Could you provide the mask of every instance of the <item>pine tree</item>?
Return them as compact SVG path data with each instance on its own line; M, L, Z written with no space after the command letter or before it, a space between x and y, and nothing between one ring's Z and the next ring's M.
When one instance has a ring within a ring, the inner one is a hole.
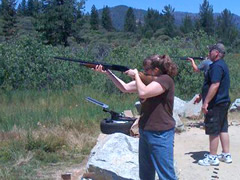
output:
M17 12L20 16L21 15L26 16L27 14L27 7L26 0L21 0L23 1L19 4Z
M68 46L68 37L72 36L73 30L72 25L75 23L78 15L78 7L76 1L77 0L44 0L43 14L42 15L39 20L38 25L38 31L43 32L48 44L54 44L52 45L63 44L64 46Z
M144 17L144 25L142 29L142 32L144 36L148 38L152 37L155 32L159 29L163 27L162 16L163 15L159 13L159 11L151 9L148 9L146 15Z
M134 13L133 8L130 7L130 9L129 7L126 13L124 27L124 31L127 32L135 32L136 30L136 21Z
M202 5L200 5L200 9L199 16L200 16L199 23L201 27L199 28L202 28L208 35L212 35L214 32L214 25L215 27L214 22L213 11L213 7L211 6L207 0L204 0Z
M79 42L83 41L83 33L81 32L83 28L84 24L85 24L90 21L89 20L88 15L86 16L84 16L83 11L85 7L84 4L85 6L85 0L80 0L82 1L77 0L76 2L75 0L74 13L73 12L74 16L74 21L73 21L71 33L73 37L74 37L77 42Z
M40 6L41 2L38 0L28 0L27 5L26 14L29 16L36 16L39 12L41 8L41 4ZM42 0L42 2L46 2L46 0ZM52 0L47 0L50 1Z
M225 44L229 44L233 42L233 41L237 39L238 34L238 30L235 24L234 23L233 15L229 10L225 9L224 9L220 16L217 19L216 32L218 35L222 40Z
M34 0L28 0L27 5L27 15L29 16L33 16L34 12Z
M194 28L193 22L190 16L188 15L186 15L183 20L182 23L182 25L180 27L181 32L185 34L192 32L193 32Z
M16 34L17 29L16 28L16 9L15 11L16 1L14 0L2 0L1 9L0 7L3 21L3 26L2 24L3 30L3 36L5 36L6 40L7 40L11 39L9 38Z
M90 21L91 29L96 30L100 29L99 28L99 17L98 12L94 4L91 9L91 14Z
M164 5L164 10L162 11L163 13L163 20L165 32L165 34L171 37L174 37L176 33L176 28L174 23L175 21L174 14L173 14L175 10L174 8L173 8L169 5L165 6Z
M108 7L109 6L107 6L103 8L102 17L101 21L102 23L103 28L107 30L108 31L113 31L114 29L112 24L112 20L110 15L110 11Z

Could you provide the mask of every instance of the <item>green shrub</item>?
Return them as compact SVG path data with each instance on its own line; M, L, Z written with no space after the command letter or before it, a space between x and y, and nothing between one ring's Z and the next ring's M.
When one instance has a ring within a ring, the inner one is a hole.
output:
M64 89L71 87L76 84L83 84L87 82L88 77L88 73L85 69L80 71L77 63L72 63L60 61L53 58L55 56L63 56L69 57L74 56L68 48L47 46L39 42L34 38L22 36L20 40L14 41L5 42L0 45L0 85L1 89L9 90L16 89L55 89L59 88ZM78 48L78 54L83 54L81 52L82 48Z
M167 54L171 57L176 56L207 56L208 52L207 46L218 41L214 36L209 36L202 31L191 33L183 37L178 37L171 39L162 37L160 31L158 38L144 39L137 41L137 36L131 34L131 38L127 39L124 33L118 32L107 32L100 30L87 32L96 36L86 44L74 44L70 47L65 47L59 46L55 47L45 45L33 37L22 36L15 41L4 42L0 44L0 89L6 90L25 89L68 89L76 85L83 85L90 84L90 88L106 93L119 93L112 83L103 75L92 71L86 68L80 68L77 63L65 62L53 59L54 56L70 57L87 61L95 61L113 64L118 64L141 70L143 59L154 54ZM190 63L186 61L182 61L174 59L179 68L179 75L175 78L176 88L176 96L186 99L192 98L193 95L201 91L203 76L193 73ZM234 77L231 79L234 84L231 88L231 94L236 91L239 86ZM238 72L234 65L229 61L230 71L232 75ZM115 73L125 81L130 81L131 79L125 75L120 73ZM235 58L234 54L230 54L226 57Z

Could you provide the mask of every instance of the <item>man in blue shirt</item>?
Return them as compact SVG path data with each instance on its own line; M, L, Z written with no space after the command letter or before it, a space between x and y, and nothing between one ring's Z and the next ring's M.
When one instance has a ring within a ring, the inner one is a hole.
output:
M203 101L202 110L205 115L205 131L207 135L209 135L210 150L210 154L206 154L204 159L198 161L199 165L207 166L211 165L215 166L219 165L219 160L227 163L231 163L232 159L229 150L229 145L228 122L227 116L228 114L228 110L230 103L229 90L230 84L229 71L227 65L223 59L225 55L225 48L223 44L219 43L210 47L209 54L209 58L213 63L209 67L209 69L205 77L204 84L202 90L202 97ZM219 142L220 139L222 146L222 154L217 155L217 151Z

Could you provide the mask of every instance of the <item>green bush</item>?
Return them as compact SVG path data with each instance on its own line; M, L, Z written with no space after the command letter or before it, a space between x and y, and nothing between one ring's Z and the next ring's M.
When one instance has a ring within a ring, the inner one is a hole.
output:
M77 63L72 63L60 61L53 58L55 56L59 56L74 57L74 54L72 53L70 48L57 47L47 46L30 37L22 37L16 41L5 42L0 45L0 85L1 89L7 90L20 89L59 89L57 88L65 89L77 84L83 84L87 82L89 78L87 77L89 72L84 68L81 72ZM82 49L78 48L78 53L81 54Z
M88 33L95 35L96 41L91 40L89 44L74 44L70 47L65 47L59 46L55 47L45 45L32 37L21 36L18 40L6 42L0 44L0 89L6 90L23 89L68 89L76 85L83 85L90 84L90 88L107 93L120 93L109 80L99 73L93 72L86 68L80 68L77 63L59 61L52 58L55 56L69 57L89 61L94 61L127 66L130 68L138 68L141 72L143 59L154 54L167 54L171 57L176 56L207 56L208 52L207 46L218 41L214 36L212 37L201 31L188 34L184 37L178 37L171 39L161 39L159 35L159 38L143 39L140 41L136 41L136 36L132 35L129 40L122 32L112 32L109 34L103 31L92 31ZM203 76L193 73L190 63L186 61L182 61L177 59L173 59L177 64L179 68L179 75L175 78L176 88L176 96L185 99L192 98L193 95L201 91ZM232 77L233 86L231 86L231 94L237 91L239 86L234 77ZM231 74L237 74L237 70L230 60L228 61ZM115 73L126 81L132 80L125 75L120 73ZM235 58L234 54L229 54L227 58ZM240 58L237 55L237 60Z

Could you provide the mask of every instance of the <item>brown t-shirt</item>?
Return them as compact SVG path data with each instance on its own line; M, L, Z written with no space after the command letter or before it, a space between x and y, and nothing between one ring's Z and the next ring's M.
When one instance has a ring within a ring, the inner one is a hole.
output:
M159 76L155 81L159 83L165 90L166 91L162 94L151 98L147 98L144 102L142 102L141 110L141 114L139 122L139 128L146 130L155 131L159 131L168 130L175 127L175 121L172 116L173 114L174 93L174 82L172 78L168 75L164 74L164 75Z

